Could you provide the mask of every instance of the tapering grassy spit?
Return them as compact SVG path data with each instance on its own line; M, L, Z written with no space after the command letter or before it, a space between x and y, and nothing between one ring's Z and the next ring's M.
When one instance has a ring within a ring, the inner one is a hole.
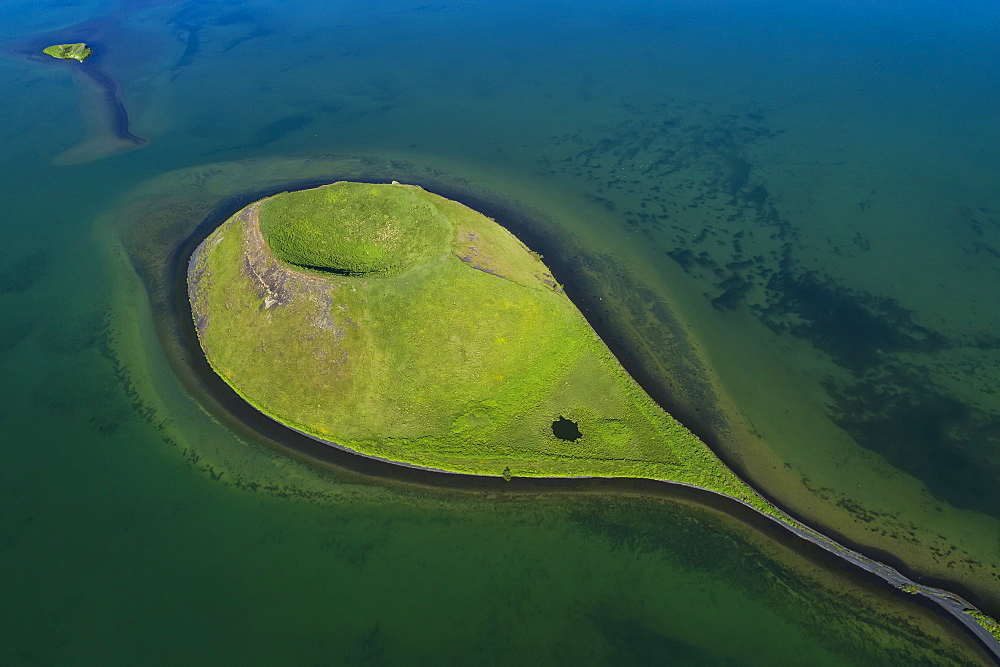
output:
M43 53L59 59L67 59L76 60L82 62L91 56L93 50L84 43L78 43L74 44L69 44L53 45L43 49Z
M1000 642L1000 624L995 619L975 609L968 609L964 612L973 618L996 639Z
M728 494L772 515L779 513L724 466L704 444L651 400L624 370L561 289L540 259L501 226L467 207L412 186L339 183L306 191L279 194L248 206L217 229L198 247L189 265L189 294L201 345L214 370L253 406L284 424L361 453L413 465L464 473L513 476L600 476L641 477L684 482ZM556 437L552 424L564 418L575 423L581 436L573 440Z

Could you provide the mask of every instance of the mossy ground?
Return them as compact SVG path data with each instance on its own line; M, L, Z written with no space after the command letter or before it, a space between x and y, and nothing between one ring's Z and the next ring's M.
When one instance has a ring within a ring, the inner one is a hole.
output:
M776 511L727 469L702 442L653 402L628 375L556 283L541 260L501 226L471 209L413 186L339 183L307 191L281 194L249 206L212 233L196 251L188 271L192 309L202 346L212 367L252 405L285 424L362 453L416 465L465 473L524 476L612 476L666 479L698 485L740 498L773 515ZM562 417L574 421L583 436L573 441L556 438L551 425Z
M59 59L70 59L82 62L91 56L93 50L84 43L77 43L75 44L69 44L53 45L43 49L43 53Z

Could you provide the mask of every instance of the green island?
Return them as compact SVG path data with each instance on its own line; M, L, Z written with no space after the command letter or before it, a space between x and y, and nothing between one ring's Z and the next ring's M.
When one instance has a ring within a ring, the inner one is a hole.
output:
M772 516L781 514L726 467L706 445L653 401L629 376L556 282L541 259L498 223L461 204L410 185L339 182L309 190L282 193L248 205L216 229L194 251L188 267L188 293L200 344L212 368L251 405L280 423L340 448L406 465L476 475L642 477L691 484L734 497Z
M49 46L43 49L43 53L55 58L71 60L84 61L92 55L92 49L84 43L76 43L74 44L62 44Z

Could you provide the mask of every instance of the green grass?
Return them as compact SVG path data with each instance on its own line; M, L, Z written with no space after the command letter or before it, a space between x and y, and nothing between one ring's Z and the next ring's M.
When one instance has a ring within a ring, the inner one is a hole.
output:
M44 48L42 52L56 58L77 60L82 62L91 56L93 50L84 43L77 43L75 44L68 44L54 45Z
M464 206L411 186L340 183L307 191L277 195L244 209L206 239L190 264L189 287L201 344L212 367L254 407L288 425L366 454L422 466L458 472L506 476L612 476L668 479L710 488L744 500L773 515L778 513L723 465L704 444L651 400L624 370L554 280L541 260L501 226ZM552 423L562 417L575 421L583 436L574 442L553 435Z
M333 187L312 189L290 197L271 198L261 206L261 230L270 247L279 258L294 265L349 275L386 275L395 274L430 259L446 250L450 226L447 219L432 205L405 188L389 189L362 183L338 183Z

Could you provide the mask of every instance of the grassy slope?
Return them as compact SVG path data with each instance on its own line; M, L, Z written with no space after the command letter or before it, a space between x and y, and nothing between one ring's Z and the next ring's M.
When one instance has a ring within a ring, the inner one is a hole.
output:
M282 422L364 453L423 466L469 473L527 476L616 476L662 478L699 485L743 499L770 513L775 511L733 475L704 444L660 408L629 377L550 276L543 263L502 227L468 208L412 186L337 184L302 193L283 194L247 208L208 237L192 265L192 302L203 346L214 369L253 405ZM576 422L584 436L573 443L553 436L551 423L562 415ZM275 257L275 253L293 262L355 273L341 276L303 270ZM328 210L332 202L337 215L307 222L308 211ZM375 221L378 235L359 231L363 220ZM255 209L268 245L255 230ZM269 293L286 297L265 303ZM324 240L310 245L310 235Z

